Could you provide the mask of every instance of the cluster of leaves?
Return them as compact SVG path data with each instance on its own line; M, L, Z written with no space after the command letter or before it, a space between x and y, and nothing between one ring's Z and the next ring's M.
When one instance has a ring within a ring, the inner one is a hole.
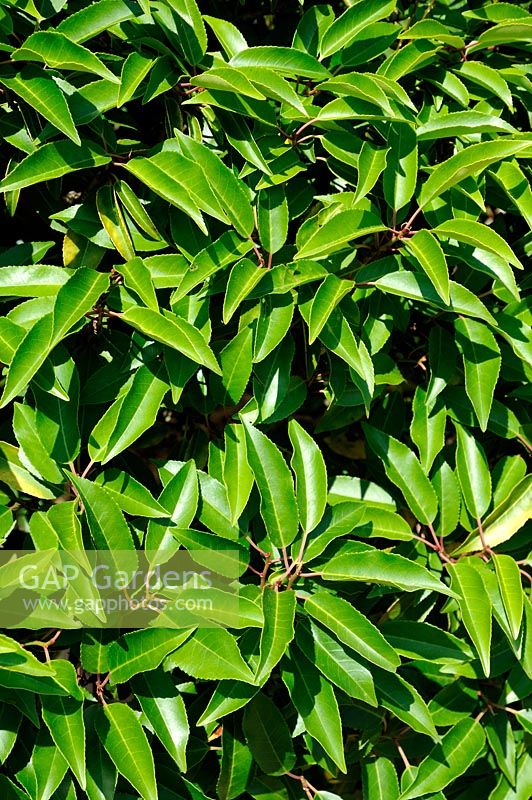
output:
M200 2L193 0L1 0L0 129L3 141L0 357L3 368L0 461L3 548L182 549L240 563L240 614L217 604L210 627L103 632L56 609L51 633L12 629L0 637L0 787L7 798L194 800L207 798L412 800L418 798L525 800L530 796L532 629L526 527L532 499L525 461L532 358L523 264L532 250L532 194L529 183L532 18L523 3L361 1L331 5ZM1 598L13 591L6 566L0 568Z

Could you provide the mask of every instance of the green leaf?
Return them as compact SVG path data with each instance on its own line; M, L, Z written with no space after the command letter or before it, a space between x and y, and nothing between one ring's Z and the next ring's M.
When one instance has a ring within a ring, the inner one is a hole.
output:
M258 228L260 240L263 247L268 253L273 254L282 248L286 240L288 229L288 206L284 187L276 186L271 188L260 190L258 197L257 210Z
M502 159L517 155L529 145L526 141L506 139L483 142L479 144L470 145L436 166L422 186L419 195L419 205L423 208L437 197L457 183L472 175L478 175L486 168Z
M437 497L419 462L409 448L398 440L371 426L364 424L364 431L369 444L372 449L382 461L388 478L400 489L411 510L421 522L428 525L433 522L438 510Z
M490 170L490 173L505 192L526 220L529 226L532 227L532 191L526 178L523 172L516 161L503 161Z
M119 199L122 204L138 226L149 236L156 240L160 239L160 235L144 205L125 181L119 181L115 183L114 188Z
M408 251L411 252L431 281L438 294L447 306L450 302L450 286L448 269L445 256L439 244L431 232L424 229L419 231L411 238L405 240L405 246Z
M490 676L490 651L492 627L491 616L491 601L482 578L482 573L471 564L470 559L466 559L449 566L449 570L452 580L452 587L459 597L458 601L463 623L478 653L485 676Z
M517 483L510 493L483 521L483 537L486 544L491 548L495 547L511 538L531 517L530 509L532 493L532 478L527 476ZM484 549L481 537L477 528L457 551L468 552Z
M72 770L82 789L86 786L85 746L85 729L83 715L83 704L74 698L66 697L55 697L51 695L43 695L41 698L43 719L55 743Z
M185 705L170 676L161 669L137 674L132 682L133 691L140 704L141 708L160 741L178 766L181 771L186 772L186 747L189 737L189 728Z
M135 675L156 669L167 655L180 646L190 637L192 630L188 629L174 633L150 628L129 633L111 642L108 653L108 663L113 683L117 684L124 683Z
M134 6L122 0L101 0L68 15L58 26L58 30L74 42L83 42L133 17L136 11Z
M349 46L355 37L369 25L390 15L395 8L395 0L371 0L363 6L356 4L343 13L340 17L335 20L325 33L322 40L320 50L322 59L329 56Z
M502 599L507 620L514 639L519 636L524 606L524 596L521 583L521 576L518 565L513 557L508 555L500 554L493 554L493 561L497 578L500 594Z
M99 298L106 290L108 286L108 276L85 267L79 267L59 290L53 308L53 323L52 344L56 344L65 337L73 326L88 312L92 310Z
M423 795L443 789L450 783L464 773L475 760L484 746L485 736L481 726L476 720L466 719L459 722L445 734L442 740L420 764L413 782L409 786L407 790L400 795L401 800L412 800Z
M152 497L150 491L130 475L117 469L111 468L101 473L95 478L95 482L104 487L123 511L134 516L141 516L153 518L168 518L168 511L162 507L160 503Z
M515 129L508 123L496 116L475 111L461 111L448 114L442 114L435 116L416 130L418 141L468 135L478 133L516 133Z
M298 234L298 250L295 256L295 260L306 259L317 259L326 257L339 250L345 249L350 241L384 230L385 226L375 214L366 210L347 210L337 213L326 221L308 236L303 237Z
M362 395L367 412L374 392L375 384L374 366L366 346L362 339L357 341L347 319L339 308L335 308L331 312L320 333L319 337L323 344L349 365L351 378Z
M6 703L4 703L0 712L0 760L3 764L14 747L17 738L22 716L20 712Z
M470 647L461 639L456 636L425 622L418 622L411 620L402 620L398 619L385 622L383 626L383 631L387 639L398 653L409 659L422 660L430 660L435 663L448 664L473 660L473 653Z
M335 275L329 274L320 285L312 301L310 307L308 323L309 333L309 344L312 344L320 334L333 311L347 293L353 288L354 284L350 281L342 280L338 279Z
M345 600L323 591L305 600L305 609L311 616L335 634L340 641L372 663L376 664L386 670L393 671L399 666L400 660L396 653L379 631L365 616Z
M292 321L294 310L294 301L290 293L283 294L264 298L261 304L259 315L255 328L254 343L254 363L258 363L265 359L278 345L286 335Z
M282 672L282 677L288 689L292 703L300 715L307 731L323 748L328 755L342 772L346 772L346 768L341 726L341 721L333 688L314 665L309 661L301 651L294 649L291 654L290 660L286 662L286 669Z
M290 420L288 428L289 434L293 449L291 464L296 478L296 496L301 524L304 533L308 533L316 528L324 513L327 500L327 474L324 460L320 450L312 438L295 420Z
M192 79L191 83L195 86L201 86L205 88L216 90L232 92L259 100L264 100L265 96L249 79L248 74L242 70L227 65L222 67L215 67L208 70L201 75Z
M369 800L398 800L399 794L399 785L396 772L392 761L382 756L372 760L366 760L363 766L362 776L364 791L364 796Z
M106 185L99 188L96 194L96 203L99 216L103 226L120 255L127 261L135 257L135 252L132 241L114 191L111 186Z
M197 512L199 496L197 471L194 462L190 460L184 464L180 464L167 482L158 499L159 504L168 512L166 516L173 523L169 526L167 521L151 519L148 526L145 544L146 551L160 551L164 559L164 551L171 548L174 543L173 534L175 528L187 528L191 523ZM158 563L157 554L152 557L152 563Z
M254 475L261 499L260 510L268 536L274 545L279 548L288 546L296 537L298 529L298 511L292 478L288 467L280 451L269 438L244 420L248 460Z
M240 260L253 246L250 240L243 242L235 232L229 230L202 250L195 256L190 268L182 277L177 288L174 293L173 299L178 300L186 296L196 286L225 266ZM261 272L261 277L265 274Z
M227 496L224 485L219 481L211 476L199 471L198 475L201 493L199 512L199 517L200 521L217 534L227 539L236 540L239 535L238 528L231 524L230 519L230 511Z
M153 363L149 365L141 365L123 386L118 397L98 422L90 435L88 448L91 459L105 464L136 441L141 435L153 425L164 397L169 388L162 363Z
M49 800L65 776L68 766L60 751L50 737L46 730L42 728L31 754L31 757L26 766L16 773L16 777L19 782L26 790L31 797L38 797L42 800ZM18 795L13 795L18 800Z
M235 114L232 114L219 108L216 113L228 142L233 147L248 161L267 175L271 175L271 171L262 154L262 152L245 120ZM249 83L251 89L259 94L259 92ZM194 78L193 81L201 81L201 78Z
M489 227L468 219L456 219L442 223L435 228L434 232L439 238L452 239L486 250L500 256L511 264L520 269L524 268L510 246L506 242L496 231Z
M377 148L365 140L358 156L357 168L358 174L358 180L354 200L355 203L365 197L373 188L386 167L389 152L389 148Z
M444 305L425 274L402 271L398 271L384 276L375 281L375 285L384 291L403 297L428 303L440 308ZM485 306L470 290L454 281L450 281L450 309L456 313L481 319L491 324L496 324L494 319Z
M207 183L217 202L222 208L229 222L243 238L248 238L254 229L255 224L253 212L249 198L249 192L246 186L208 147L180 133L177 140L181 151L190 163L195 164L205 177Z
M70 39L62 32L48 30L35 32L25 40L23 46L11 54L12 60L31 61L37 61L45 64L50 67L95 74L110 81L117 82L118 80L96 55L86 48Z
M134 258L119 267L124 279L124 283L127 288L133 290L140 298L147 307L157 312L159 311L159 307L151 275L141 258Z
M311 661L329 681L340 688L350 697L357 698L370 705L377 706L377 700L371 671L359 662L355 653L330 636L319 626L311 622L309 626L300 622L297 627L296 634L296 641L298 648L308 656Z
M373 549L360 552L335 556L320 568L320 574L324 580L333 581L359 581L396 586L406 591L426 590L439 592L443 594L452 595L451 591L424 567L399 555Z
M43 664L34 656L23 648L18 642L6 635L0 634L0 664L15 672L19 672L23 674L50 677L50 669L47 665Z
M456 349L454 345L454 340L444 328L439 326L432 327L429 336L429 356L430 378L427 390L426 398L427 406L431 409L436 398L449 383L454 374L456 363Z
M399 675L373 667L373 675L376 693L379 704L385 707L415 731L427 735L436 740L439 738L427 705L417 690Z
M20 393L34 376L44 362L50 350L53 331L53 323L52 314L49 313L40 318L29 329L17 348L12 359L4 386L4 390L1 398L0 407L4 407Z
M4 267L0 268L0 296L33 297L55 295L61 287L69 278L71 271L58 267L35 264L23 267L17 266Z
M97 733L103 745L119 771L136 790L144 800L156 800L158 796L155 775L153 756L145 734L135 713L128 705L118 702L104 706L95 718L95 725Z
M0 442L0 480L16 492L21 492L37 498L46 499L54 499L54 493L30 473L23 465L20 458L20 449L6 442Z
M262 608L264 620L264 625L261 633L260 646L260 656L256 671L255 680L259 685L263 685L270 675L273 669L283 656L294 635L294 619L296 604L296 597L294 592L290 590L282 592L275 591L267 588L262 591Z
M130 559L124 564L124 553L120 553L122 561L119 567L125 569L135 566L137 561L132 535L119 507L105 489L87 479L68 473L68 478L76 489L83 504L92 537L98 549L121 551L132 551Z
M232 679L249 683L255 683L253 674L243 659L234 637L225 629L212 629L204 628L196 631L179 649L172 658L171 663L193 677L209 679Z
M406 125L395 125L390 127L389 141L391 146L387 155L386 166L383 173L383 186L385 199L389 207L396 212L404 208L414 193L417 181L418 161L418 152L416 135L413 129Z
M198 64L205 54L207 47L207 36L201 13L195 0L169 0L169 4L174 13L173 16L177 39L187 61L194 65Z
M243 729L248 746L261 770L270 775L281 775L291 770L295 762L295 755L289 729L282 715L270 698L260 692L247 704L243 718Z
M118 94L118 98L117 107L120 107L134 97L137 89L154 65L155 61L137 52L131 52L123 63L120 79L120 86Z
M54 484L61 484L64 479L63 474L49 454L40 436L35 411L29 405L14 403L13 430L20 447L19 456L29 467L33 473Z
M330 77L330 73L317 59L310 55L287 47L271 46L259 46L240 50L231 58L230 63L237 67L265 67L288 77L300 76L312 79L321 80Z
M212 351L200 331L186 320L168 312L163 315L151 309L138 307L131 307L121 315L121 319L146 336L177 350L194 361L207 367L217 374L221 374L220 368Z
M230 58L242 50L247 49L247 43L241 32L229 21L206 15L203 15L203 19L206 21L213 31L216 37L219 41L227 56Z
M230 510L230 518L231 524L236 525L246 506L253 486L254 476L248 462L245 432L242 425L230 425L225 428L224 436L225 440L225 454L223 468L223 480L226 487L228 503Z
M500 350L493 335L486 325L473 320L462 317L455 321L456 341L462 355L464 366L466 391L478 418L481 430L485 431L488 424L495 389L499 375L501 360Z
M214 534L190 529L172 528L171 532L174 539L193 552L193 557L196 562L220 574L233 579L245 571L248 552L242 545Z
M6 192L15 191L45 181L54 179L79 170L103 166L112 160L99 146L89 143L78 145L71 141L65 140L45 144L24 158L4 179L0 184L0 192Z
M457 474L465 504L468 510L475 518L480 519L488 508L491 500L491 479L487 460L482 446L467 429L455 423L457 439L456 462Z
M115 793L117 778L117 769L104 748L95 730L94 721L101 711L100 707L93 704L91 708L87 709L86 720L87 736L86 759L86 777L87 781L86 792L89 800L104 800Z
M453 532L457 527L460 514L461 497L458 481L454 472L447 462L442 460L437 466L432 477L431 481L436 493L438 500L439 512L434 524L436 530L440 536L445 536Z
M236 263L232 269L228 281L224 299L223 312L223 319L225 325L229 322L240 305L263 277L264 273L262 269L248 259L244 258Z
M250 684L234 680L221 680L214 692L205 710L198 720L198 725L206 725L238 710L247 704L252 697L258 692L258 687Z
M417 386L412 403L412 420L410 428L410 435L419 452L421 465L424 471L428 475L436 457L444 447L446 412L444 407L432 412L428 408L426 393L422 387ZM438 502L440 513L443 509L440 502Z
M494 714L487 722L485 729L487 740L495 758L497 765L505 777L512 786L515 786L516 780L516 752L513 729L505 714Z
M263 96L274 99L286 104L305 116L308 116L305 106L296 91L288 81L278 75L275 71L262 67L246 67L245 74L252 82L253 86L263 94ZM268 167L267 174L271 174Z
M253 756L238 725L227 721L223 726L222 741L222 756L219 776L216 788L218 797L222 800L231 800L240 796L245 790L253 774L254 762Z
M131 159L125 166L128 171L157 194L192 218L202 232L207 233L207 231L200 208L198 204L199 198L191 192L187 183L187 174L184 169L189 166L188 160L176 153L162 152L151 158L140 157ZM194 166L190 164L190 178L194 171ZM152 76L156 73L154 69Z
M77 145L81 145L81 140L72 119L71 113L64 95L54 79L43 70L33 66L26 66L18 74L8 75L0 75L0 82L10 90L20 97L60 131Z
M492 95L502 99L511 111L513 110L512 94L508 85L499 71L481 61L472 59L461 64L458 74L461 78L480 86ZM476 43L472 43L474 48Z
M222 370L222 383L225 390L224 405L238 405L247 387L252 370L253 340L253 333L251 327L245 327L224 347L220 354L220 359Z

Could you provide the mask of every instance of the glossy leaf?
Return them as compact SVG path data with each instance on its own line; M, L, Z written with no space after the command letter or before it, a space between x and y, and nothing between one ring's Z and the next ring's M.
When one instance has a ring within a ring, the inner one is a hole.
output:
M110 159L100 148L94 145L84 144L78 145L69 140L65 140L46 144L28 155L18 164L0 184L0 192L6 192L18 190L44 181L59 178L74 171L94 167L98 167L109 163Z
M444 788L452 781L468 769L484 746L485 736L479 723L474 720L469 719L458 722L443 738L441 744L436 745L433 751L421 762L413 782L406 791L400 795L402 800L412 800L428 793L438 791Z
M342 772L346 771L345 759L341 731L341 723L337 703L332 686L322 675L318 670L301 652L296 650L292 652L289 665L282 675L284 681L287 686L291 699L296 709L301 716L309 734L318 741L325 751Z
M47 75L46 72L32 66L27 66L18 73L11 76L0 76L0 82L10 90L20 97L76 144L81 146L81 141L73 121L65 96L53 78Z
M377 629L356 609L346 601L324 592L322 592L306 600L305 607L309 614L331 631L345 644L371 662L376 664L387 670L394 671L400 663L398 656Z
M183 699L175 687L173 682L168 674L159 669L137 675L133 682L133 689L143 711L161 742L182 771L186 772L186 746L189 736L189 727Z
M493 559L500 593L503 603L507 620L514 639L518 639L524 607L524 597L521 584L521 577L517 563L511 556L503 554L494 554Z
M291 543L297 534L297 527L298 517L296 499L291 475L287 465L279 449L261 432L244 422L246 434L246 444L249 464L254 474L256 483L261 497L261 512L268 535L275 546L280 547L285 547Z
M485 325L476 321L462 317L456 320L455 326L458 347L462 355L464 367L466 391L474 408L482 431L486 430L488 423L493 397L499 374L501 362L500 350L492 333Z
M448 269L444 253L433 235L428 230L421 230L411 238L406 240L405 245L406 249L413 254L415 258L430 279L436 290L444 303L448 305L450 301L450 290Z
M450 567L453 589L459 596L459 605L463 622L472 640L479 655L485 676L490 676L490 648L492 628L491 615L491 602L483 581L481 572L464 560Z
M272 670L283 656L294 635L294 618L296 603L295 593L291 591L281 592L270 590L265 590L262 595L262 607L264 622L260 642L260 656L255 679L261 686L269 676Z
M318 447L312 438L296 421L292 420L289 424L289 435L294 449L291 464L296 480L296 496L301 524L304 534L312 531L319 523L325 510L327 495L327 474L324 460Z
M48 696L44 695L42 699L43 709L43 719L49 730L54 741L75 775L83 790L86 784L85 769L85 730L83 716L82 703L72 698Z
M408 447L396 439L377 430L366 424L364 428L366 436L371 447L383 462L388 477L400 489L413 513L425 524L429 524L434 520L438 508L436 496L433 489L423 471L420 464Z
M456 464L457 474L465 504L470 513L478 519L482 517L489 505L491 498L491 479L485 454L483 448L468 430L455 424L457 439Z
M153 757L148 742L140 724L133 710L127 705L120 703L114 703L104 707L95 719L95 724L98 735L103 745L119 771L134 787L144 800L154 800L157 795Z
M163 315L150 309L136 308L131 308L122 315L122 319L136 329L155 340L174 348L193 360L197 360L216 373L220 375L220 369L212 351L200 332L186 320L172 314Z

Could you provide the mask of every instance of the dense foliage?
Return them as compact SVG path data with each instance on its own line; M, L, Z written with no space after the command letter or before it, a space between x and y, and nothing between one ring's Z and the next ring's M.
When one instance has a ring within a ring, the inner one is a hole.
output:
M216 601L206 615L135 631L97 628L102 619L50 607L41 620L6 620L5 605L17 595L12 562L0 566L0 788L5 798L111 800L293 799L436 800L527 800L531 793L532 612L526 526L532 501L527 466L531 355L525 264L532 250L532 193L529 185L532 17L523 2L362 0L323 6L297 0L98 0L0 0L2 183L0 360L3 364L0 445L0 535L4 550L33 550L24 557L44 572L60 550L146 550L161 562L176 549L238 581L211 592ZM72 598L81 587L67 580L56 590Z

